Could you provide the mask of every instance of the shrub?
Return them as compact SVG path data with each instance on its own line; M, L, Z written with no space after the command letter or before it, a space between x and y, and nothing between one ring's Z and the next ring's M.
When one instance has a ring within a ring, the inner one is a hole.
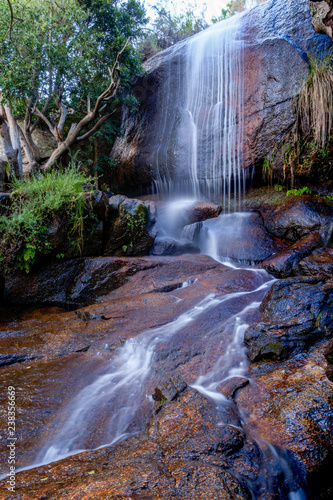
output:
M82 244L84 214L87 203L86 198L83 194L83 184L92 182L91 178L87 179L77 166L73 164L64 171L52 171L42 176L35 176L28 180L14 180L11 185L12 191L12 204L5 214L0 216L0 232L1 236L0 249L1 274L5 274L14 264L21 269L29 272L38 254L47 253L50 249L50 244L47 237L48 227L56 215L64 219L67 232L71 235L73 250Z

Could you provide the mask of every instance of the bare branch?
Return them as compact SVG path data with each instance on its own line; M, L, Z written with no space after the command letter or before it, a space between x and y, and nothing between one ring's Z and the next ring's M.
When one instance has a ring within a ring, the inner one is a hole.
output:
M90 114L91 112L91 105L90 94L88 94L87 99L87 113Z
M71 123L70 131L69 129L68 136L69 136L73 133L77 126L76 122L75 124L74 122L72 125Z
M33 114L38 117L42 119L48 127L53 136L57 139L57 134L55 129L51 123L43 113L37 108L36 107Z
M111 111L113 112L107 114L100 118L100 120L95 124L93 128L81 136L77 137L76 141L79 142L87 139L96 133L101 127L112 115L115 111Z

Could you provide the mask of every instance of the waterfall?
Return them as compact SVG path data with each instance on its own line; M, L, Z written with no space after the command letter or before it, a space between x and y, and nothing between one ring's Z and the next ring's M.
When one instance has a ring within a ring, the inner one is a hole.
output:
M166 72L163 92L168 92L172 86L177 86L178 92L171 97L163 96L162 115L156 137L156 143L152 145L153 151L154 191L164 196L175 197L181 195L200 197L222 201L226 211L239 208L242 196L244 176L242 161L242 147L243 137L242 114L244 94L244 76L243 71L244 43L240 35L240 20L242 16L236 16L213 26L191 38L185 44L185 60L181 64L181 74L175 76L171 63ZM175 107L175 98L178 102Z

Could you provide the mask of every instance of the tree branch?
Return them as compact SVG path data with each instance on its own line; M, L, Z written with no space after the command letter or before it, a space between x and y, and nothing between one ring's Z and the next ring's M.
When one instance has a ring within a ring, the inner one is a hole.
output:
M37 108L36 108L33 113L36 116L42 119L48 127L53 136L58 140L57 135L57 133L55 129L51 123L43 113Z
M60 116L58 124L56 128L60 140L63 141L64 139L63 134L63 130L65 122L67 115L67 109L65 105L63 103L61 99L61 94L55 101L56 106L57 106L60 111Z
M76 141L79 142L87 139L96 133L101 127L111 116L115 111L111 111L113 112L107 114L100 118L98 122L95 124L93 128L81 136L77 137Z

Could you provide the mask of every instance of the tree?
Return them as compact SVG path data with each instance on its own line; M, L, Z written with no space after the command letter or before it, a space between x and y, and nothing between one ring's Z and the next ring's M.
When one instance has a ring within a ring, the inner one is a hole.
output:
M128 0L122 3L108 0L9 0L0 4L0 88L1 92L0 121L0 135L11 172L19 178L22 174L22 150L27 161L27 172L37 168L47 170L55 164L62 154L75 144L81 143L96 133L112 116L120 94L133 74L140 70L139 57L128 39L138 37L146 21L144 9L137 0ZM43 162L32 135L34 130L39 126L47 128L58 143L51 156ZM24 119L23 127L18 126L18 119Z
M221 21L226 19L234 15L243 12L247 7L248 9L246 0L231 0L226 6L226 8L221 8L221 13L218 17L214 16L210 21L214 24ZM263 3L267 0L256 0L257 5L258 4Z
M201 12L198 11L198 7L196 3L189 4L186 9L177 14L177 7L174 1L168 2L162 0L152 7L155 13L155 17L152 21L150 31L141 45L141 50L147 58L159 51L167 48L182 40L199 32L208 27L205 17L205 4L202 8ZM169 9L171 3L171 11Z

